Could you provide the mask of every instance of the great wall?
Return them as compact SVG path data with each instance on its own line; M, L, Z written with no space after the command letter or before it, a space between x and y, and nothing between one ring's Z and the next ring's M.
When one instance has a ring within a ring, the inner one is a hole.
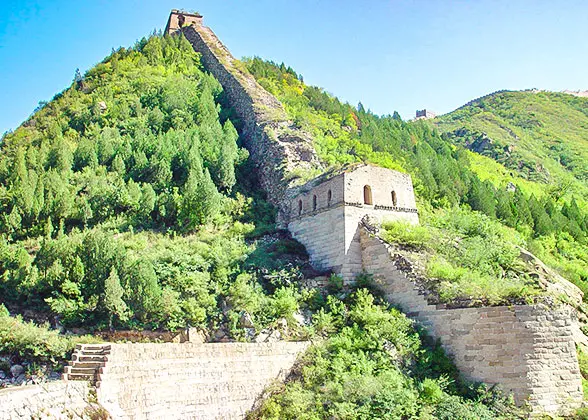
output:
M199 53L205 69L219 80L241 122L243 139L258 170L262 188L279 210L278 223L307 248L315 268L339 273L348 284L362 271L371 273L384 291L389 302L398 306L439 341L467 379L498 385L513 395L518 405L528 404L532 413L564 414L580 406L583 396L575 344L578 328L575 310L570 306L522 305L487 307L450 308L430 302L409 262L378 236L377 230L365 220L400 219L417 224L418 216L411 178L407 174L367 165L352 166L335 173L325 174L301 186L293 186L291 174L301 170L313 172L322 169L309 135L298 129L288 118L280 102L263 89L202 22L202 16L173 10L165 31L171 34L181 31ZM209 418L242 419L272 381L282 379L309 344L304 342L248 343L200 343L177 344L110 344L79 347L62 381L43 387L0 391L0 420L50 413L68 412L72 418L96 404L115 418L144 419ZM569 284L570 296L581 299L581 292Z

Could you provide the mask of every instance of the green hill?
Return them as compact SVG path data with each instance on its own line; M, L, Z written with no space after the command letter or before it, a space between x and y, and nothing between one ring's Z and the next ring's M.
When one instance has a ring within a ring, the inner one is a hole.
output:
M275 209L265 201L232 119L233 114L218 82L201 67L199 56L184 38L153 36L128 49L121 48L72 83L13 132L4 136L0 148L0 301L9 311L71 330L82 327L87 334L109 329L176 330L191 326L201 329L211 340L249 340L264 329L287 323L286 339L315 338L317 342L305 358L294 380L275 392L257 414L266 418L302 418L304 413L316 413L316 418L377 418L391 413L398 418L515 418L512 405L492 391L460 381L455 369L437 345L415 330L405 316L377 297L368 276L361 276L355 288L342 289L340 279L332 275L327 291L306 288L301 280L315 275L302 246L274 227ZM561 196L546 195L548 184L467 150L425 122L403 122L398 115L378 116L360 106L346 105L319 88L307 86L293 69L257 58L244 60L244 64L265 88L278 97L295 123L312 135L320 158L329 168L362 161L409 172L413 177L423 224L415 231L393 225L386 228L391 240L417 243L435 252L434 266L427 267L446 300L468 297L492 304L532 299L543 290L517 262L518 246L530 247L577 284L586 290L588 254L586 239L588 220L580 193L585 182L579 169L584 155L556 171L546 164L550 176L574 178ZM0 351L47 362L65 358L76 340L9 316L0 304ZM504 188L511 179L517 187L512 193Z
M245 59L246 64L262 85L284 103L292 119L304 129L312 133L319 156L328 165L336 166L348 162L363 161L394 169L404 170L412 174L423 223L434 229L435 213L442 209L449 209L459 206L483 213L491 219L517 230L524 239L524 245L588 293L588 209L585 202L587 183L580 177L588 162L585 154L586 136L581 140L563 140L567 132L581 133L581 128L569 127L577 124L586 126L586 115L578 110L586 106L587 99L563 94L552 94L557 98L561 97L569 101L568 109L578 119L560 123L558 139L578 152L576 173L551 159L546 161L542 175L546 176L552 166L549 182L525 175L525 170L516 171L489 157L466 149L468 142L460 137L443 133L427 121L404 122L397 113L386 116L378 116L365 109L361 103L356 107L341 102L321 89L304 85L302 77L288 67L256 58ZM469 107L465 107L455 112L464 113L462 119L466 125L475 120L465 114ZM544 94L523 93L522 98L534 98ZM545 123L555 131L558 125ZM542 168L541 160L532 167ZM517 103L511 106L517 109L522 105Z
M550 186L544 189L549 193L580 198L584 207L588 196L588 98L561 93L538 91L520 91L495 93L474 101L452 112L437 118L433 122L447 139L496 160L520 177Z

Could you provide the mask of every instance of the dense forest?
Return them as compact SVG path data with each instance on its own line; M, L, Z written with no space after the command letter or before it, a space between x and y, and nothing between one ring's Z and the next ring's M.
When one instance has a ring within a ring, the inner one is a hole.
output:
M368 275L361 275L354 287L343 288L340 277L331 276L326 290L305 288L302 280L313 274L304 248L274 227L275 209L265 201L231 118L233 114L218 82L203 69L198 55L184 38L153 35L130 48L117 50L83 75L77 72L70 87L42 105L17 130L3 135L0 152L0 352L59 364L77 342L97 340L91 334L101 330L177 330L190 326L199 327L210 340L252 340L261 330L287 324L280 332L285 339L313 339L315 343L297 368L291 381L272 390L270 397L253 415L264 418L456 418L465 419L516 418L521 414L509 399L492 389L462 381L445 353L404 315L384 302ZM361 106L346 105L319 88L304 85L303 78L289 67L255 58L243 61L262 85L281 100L294 123L313 135L319 156L330 168L361 160L412 174L423 224L415 229L394 223L383 227L388 239L437 252L428 273L444 281L438 291L448 302L465 294L478 295L482 303L496 304L513 297L532 299L541 291L517 265L518 246L528 247L584 290L588 290L588 221L585 204L569 189L559 195L547 194L537 181L514 174L501 178L501 164L466 149L426 122L404 122L398 115L378 116ZM459 236L461 245L448 251L442 247ZM81 327L87 336L60 334ZM479 167L493 168L499 167L490 178ZM39 326L21 316L51 323ZM514 192L506 188L508 181L515 185Z

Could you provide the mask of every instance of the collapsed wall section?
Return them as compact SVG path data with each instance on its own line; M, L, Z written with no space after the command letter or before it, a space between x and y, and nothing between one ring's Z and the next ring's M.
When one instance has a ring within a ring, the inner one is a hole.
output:
M507 392L512 393L518 405L528 403L535 413L566 414L581 406L583 398L582 387L573 333L573 329L576 322L575 312L570 306L562 306L554 309L541 305L521 305L490 307L448 309L441 305L430 305L423 292L407 274L409 262L391 252L388 245L362 228L360 232L364 270L374 275L374 279L384 291L389 302L397 305L427 330L434 338L438 338L446 352L450 355L465 378L489 384L498 384Z
M201 59L204 66L221 84L241 122L244 145L249 151L251 158L257 169L261 185L267 194L269 201L279 208L278 222L283 228L288 217L289 205L284 200L286 193L297 173L319 169L321 165L315 151L311 136L299 129L287 116L282 104L262 87L248 71L242 63L235 59L215 35L212 30L195 21L192 25L181 28L182 32L197 52L201 53Z
M98 400L114 418L154 419L203 418L241 419L250 410L265 388L275 380L282 379L291 369L298 355L307 348L308 342L279 342L275 343L219 343L197 344L193 343L171 344L112 344L106 365L100 368L96 385Z

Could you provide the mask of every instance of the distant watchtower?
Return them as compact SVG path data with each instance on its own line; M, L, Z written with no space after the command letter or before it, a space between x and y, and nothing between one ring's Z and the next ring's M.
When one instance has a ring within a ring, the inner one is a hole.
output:
M173 9L170 14L165 30L165 34L170 34L175 32L183 27L194 25L201 25L202 23L203 16L197 13L190 13L182 11L175 9Z
M417 110L416 113L416 119L431 119L436 117L436 114L433 112L429 110L425 109L421 110Z

